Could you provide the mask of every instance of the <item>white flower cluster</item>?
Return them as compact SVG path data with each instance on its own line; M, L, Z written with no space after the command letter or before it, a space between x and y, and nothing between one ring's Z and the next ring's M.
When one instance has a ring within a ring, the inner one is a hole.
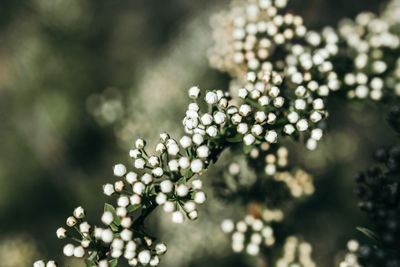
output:
M73 257L82 258L86 255L91 255L98 256L99 260L91 256L93 263L100 267L106 267L110 266L110 259L100 259L109 255L101 250L95 250L100 246L110 249L109 254L112 259L117 259L122 256L127 259L130 266L137 266L138 264L154 266L158 266L159 260L158 255L164 254L167 249L166 245L162 243L154 244L152 239L146 236L142 233L136 236L131 228L133 222L131 217L127 216L128 210L124 207L119 207L115 210L111 205L106 204L104 213L102 214L101 221L108 227L104 228L98 227L93 227L86 221L84 221L85 216L85 212L82 207L78 207L74 210L73 215L67 218L66 223L68 227L77 232L80 238L73 234L68 234L64 226L57 229L56 234L59 239L63 239L67 238L79 244L77 245L70 243L66 244L63 249L63 253L68 257L75 256ZM114 172L120 171L122 167L119 165L114 168ZM49 267L54 265L45 265Z
M263 66L263 62L269 59L274 59L276 54L280 53L288 42L295 42L296 39L304 37L307 31L300 16L296 16L291 13L284 14L283 10L286 6L288 0L251 0L238 2L227 12L222 12L216 15L212 19L212 24L214 31L215 46L210 52L210 61L211 65L220 70L229 72L233 77L242 77L248 70L256 70Z
M248 254L254 256L258 255L260 251L260 247L270 247L275 244L274 232L271 223L283 221L283 212L279 210L271 210L265 209L262 214L262 216L258 216L251 214L247 215L243 221L239 221L235 224L232 220L228 219L224 220L221 224L222 231L227 234L232 234L232 248L234 252L239 253L244 251Z
M274 178L276 181L280 181L285 183L289 189L292 196L297 198L302 196L305 195L311 195L313 194L315 190L313 182L312 176L306 172L300 169L299 169L295 171L294 175L289 172L280 172L275 175Z
M360 246L357 240L350 240L347 244L347 248L349 252L346 254L344 260L341 262L340 263L339 267L361 267L361 266L358 262L358 258L356 254L358 251Z
M154 244L153 240L149 237L139 235L135 236L135 232L125 227L131 223L130 217L126 217L121 219L120 223L123 228L119 233L118 237L117 232L113 227L105 228L96 227L94 231L94 237L98 240L100 240L110 247L110 257L116 259L123 257L127 260L130 266L146 265L157 266L160 261L159 256L165 253L167 249L166 245L163 243ZM102 220L106 225L111 224L112 214L107 211L103 213ZM108 259L98 261L99 267L108 267ZM124 222L125 219L128 223Z
M299 241L297 237L292 236L287 238L284 247L283 252L283 256L279 259L277 261L276 267L290 267L294 266L299 267L315 267L316 265L311 258L312 248L310 244L306 242Z
M351 63L354 66L344 74L344 82L348 89L348 97L353 98L379 100L386 94L385 90L389 89L388 95L400 96L400 59L398 54L398 50L400 46L400 34L395 28L391 28L391 20L387 21L387 12L381 17L369 12L365 12L359 14L354 21L350 20L343 20L339 26L339 32L346 45L347 53L350 57Z

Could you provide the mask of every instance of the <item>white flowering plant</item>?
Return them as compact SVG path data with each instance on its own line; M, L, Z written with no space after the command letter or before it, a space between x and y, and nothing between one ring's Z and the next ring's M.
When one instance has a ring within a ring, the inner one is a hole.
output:
M149 150L144 139L137 139L133 148L129 152L130 164L117 163L112 169L116 180L102 186L104 194L114 199L114 204L105 204L101 218L102 226L96 226L85 221L85 210L81 207L76 208L66 222L67 227L60 227L56 233L58 238L69 240L63 250L64 255L85 259L86 266L113 267L126 260L130 266L157 266L160 261L159 257L167 251L167 246L150 235L146 225L146 218L157 208L162 208L174 223L182 223L185 219L196 220L199 215L198 206L206 201L201 177L219 158L222 152L229 149L246 155L248 166L230 162L220 173L222 178L213 182L217 192L224 198L243 199L250 204L251 214L235 224L230 218L221 223L222 231L232 235L232 247L235 253L244 251L253 256L261 253L268 256L266 261L273 266L317 266L311 258L312 245L293 235L275 235L275 229L284 218L284 213L279 207L287 201L294 201L311 195L315 191L312 176L297 166L292 166L288 160L289 149L283 143L290 141L303 142L308 150L315 150L324 133L328 113L327 99L333 95L353 99L371 99L375 101L390 102L400 95L400 33L396 29L400 21L398 0L393 1L396 8L390 8L380 16L369 13L359 14L354 21L346 20L340 23L338 28L326 27L320 31L311 31L304 26L302 17L287 11L287 0L249 0L235 2L230 10L215 15L212 19L216 40L215 47L210 50L210 64L218 69L229 73L232 79L229 91L217 90L204 91L196 86L189 89L188 94L191 99L182 122L185 134L175 139L166 133L160 134L160 139L154 150ZM256 180L244 186L240 181L242 168L254 169ZM56 266L54 261L45 262L40 260L34 263L35 267ZM264 193L261 198L255 198L254 189ZM233 182L233 186L227 183L228 178Z

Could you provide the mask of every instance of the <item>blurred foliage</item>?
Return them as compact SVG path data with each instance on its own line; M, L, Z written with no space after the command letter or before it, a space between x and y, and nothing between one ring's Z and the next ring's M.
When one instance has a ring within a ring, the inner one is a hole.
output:
M55 232L75 206L82 204L89 212L89 217L94 220L100 216L104 198L101 194L101 186L111 175L111 165L125 157L132 139L142 136L154 141L158 133L165 129L177 135L186 100L186 89L194 84L204 88L228 88L227 77L208 67L206 53L211 44L211 33L207 22L212 13L229 4L227 0L114 1L100 0L1 0L0 8L0 259L10 258L2 266L29 266L32 260L39 257L55 257L62 265L79 266L74 262L67 262L61 256L61 242L56 241ZM391 143L389 128L383 122L384 113L372 104L365 106L333 100L330 104L329 134L316 152L306 152L301 146L296 147L297 155L296 160L313 173L317 190L313 197L300 203L286 219L292 229L300 233L315 246L314 256L319 266L331 266L349 236L356 235L355 227L365 219L357 209L353 193L352 174L370 164L369 154L377 147ZM228 216L239 218L237 203L230 203L213 197L213 191L208 189L209 200L199 221L177 228L165 220L153 220L153 224L160 233L160 238L168 242L170 251L163 260L163 266L254 266L254 259L232 254L227 241L219 230L219 221ZM314 29L327 24L334 25L342 17L350 17L363 10L377 10L383 1L363 0L293 0L293 9L304 16L306 24ZM207 175L210 181L219 172L211 170ZM192 241L188 247L185 242L189 237Z

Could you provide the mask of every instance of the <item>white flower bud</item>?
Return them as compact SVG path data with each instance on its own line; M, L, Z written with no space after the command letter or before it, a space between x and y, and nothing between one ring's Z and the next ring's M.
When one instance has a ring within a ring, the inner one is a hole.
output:
M109 267L108 260L103 260L99 261L99 263L98 267Z
M151 156L148 160L149 163L151 167L157 167L159 165L159 161L158 157L154 156Z
M187 201L184 205L184 209L186 212L190 212L196 209L196 203L192 201Z
M237 127L237 131L241 134L245 134L247 133L249 129L248 130L248 125L245 123L240 123Z
M75 249L74 245L70 244L66 244L63 249L63 252L65 256L70 257L74 255L74 249Z
M157 153L162 153L164 152L166 148L164 144L160 143L159 142L156 146L156 149L155 149Z
M269 95L270 96L275 98L279 96L280 92L280 89L278 87L275 86L271 87L271 88L268 93Z
M254 256L258 254L259 252L259 246L255 244L251 243L247 246L246 251L246 252L250 255Z
M253 144L254 144L254 143L256 139L252 134L248 134L243 137L243 141L245 145L249 146Z
M126 243L125 250L130 251L131 251L135 252L137 248L137 244L133 241L131 241L133 240L129 241Z
M160 135L160 139L163 143L167 141L169 138L169 134L164 132L165 133L161 133Z
M142 153L137 149L133 149L129 151L130 158L131 157L136 159L142 155Z
M214 137L217 136L218 132L217 128L214 126L209 126L206 131L206 132L210 137Z
M172 171L178 171L179 165L178 161L174 159L175 160L170 160L168 163L169 170Z
M88 222L84 222L79 225L80 232L85 233L89 233L90 227L91 227Z
M207 126L211 125L213 121L213 117L210 114L206 113L201 117L201 121L203 125Z
M136 148L138 149L142 149L144 148L146 143L145 142L143 139L137 139L135 143Z
M239 124L242 120L242 116L238 113L237 113L235 114L231 117L231 119L232 123L235 124Z
M150 261L150 266L156 266L158 265L160 261L158 256L154 256Z
M260 111L256 112L255 116L255 120L260 123L264 122L266 120L267 116L265 112L263 111Z
M121 177L125 174L127 170L125 166L126 165L120 164L116 164L113 168L113 172L115 176L120 177Z
M145 165L146 165L146 161L142 158L139 158L135 160L134 163L134 167L137 169L144 169Z
M307 120L303 119L302 119L298 121L296 125L297 129L300 131L306 131L308 128L308 124Z
M76 218L72 216L71 216L67 218L66 223L69 227L70 227L74 226L77 222Z
M263 131L263 127L261 125L257 124L255 124L251 129L251 133L256 136L257 136L261 135Z
M156 245L155 248L157 254L160 255L165 254L167 250L167 246L163 243L160 243Z
M116 181L114 184L114 188L116 192L122 192L125 186L124 182L122 181Z
M206 198L206 196L204 192L200 191L198 192L196 192L194 196L194 201L199 204L203 204L205 202Z
M94 235L96 239L101 239L102 234L104 230L104 229L97 227L95 227Z
M111 244L111 247L114 249L120 250L124 249L124 241L122 239L116 238L115 238Z
M179 165L182 169L186 169L189 168L190 164L190 160L186 157L181 157L179 160Z
M141 181L146 185L150 184L152 181L152 176L150 174L146 173L141 177Z
M306 104L305 100L301 99L296 99L295 102L295 108L298 110L304 110L306 108Z
M320 110L324 108L324 103L322 99L320 98L316 99L313 102L313 108L316 110Z
M101 220L105 225L109 225L114 221L114 217L112 213L113 212L105 211L102 216L101 219Z
M284 132L289 135L291 135L295 130L294 126L290 124L286 124L284 127Z
M172 191L173 187L173 183L169 180L165 180L160 183L160 188L161 192L166 193L170 193Z
M56 262L52 260L50 261L48 261L46 265L46 267L57 267L58 266Z
M267 106L269 104L269 100L268 96L261 96L258 100L259 104L262 106Z
M136 194L135 194L131 196L130 195L129 201L130 199L130 204L132 205L136 205L140 204L142 200L140 196Z
M201 160L197 159L196 159L192 161L191 166L191 170L193 173L197 173L201 172L201 171L203 168L203 162Z
M73 211L73 215L78 219L81 219L85 217L85 210L80 206L74 209L76 210Z
M117 201L117 205L120 207L127 207L129 204L129 198L126 196L122 196L120 197L119 197Z
M66 238L66 229L62 227L58 228L56 232L57 238L62 239Z
M175 209L175 204L173 202L169 201L167 201L163 206L163 210L168 213L173 212Z
M192 185L193 189L197 189L198 190L202 188L202 181L198 179L192 181Z
M78 246L74 248L74 253L73 251L74 257L81 258L85 255L85 251L83 247L82 246Z
M137 181L137 179L138 175L134 172L130 172L126 175L126 179L129 184L132 184Z
M208 92L205 97L205 101L209 104L213 104L217 103L218 99L217 94L213 92Z
M114 238L113 233L111 229L104 229L101 233L101 238L103 242L107 243L111 243L113 239Z
M197 219L199 215L198 216L198 211L196 210L194 210L190 212L189 211L188 216L190 220L195 220Z
M183 223L184 218L182 213L180 211L176 211L172 213L172 222L179 224Z
M33 267L45 267L45 262L42 260L37 260L39 261L35 261L33 264Z
M265 140L269 143L276 143L277 141L278 136L276 132L277 131L271 130L270 131L269 130L265 136Z
M117 206L116 211L117 216L121 217L125 217L126 216L128 212L126 208L124 207L118 207Z
M201 145L203 143L204 139L202 135L197 133L193 135L192 138L193 142L197 145Z
M311 138L318 141L322 138L323 134L323 133L322 129L318 128L314 129L311 132Z
M192 144L192 140L191 138L187 136L183 136L180 140L180 142L181 146L185 149L190 147Z
M241 105L239 109L239 113L240 115L245 116L249 115L249 114L251 111L251 106L246 104L242 104L244 105Z
M198 147L196 151L198 157L203 158L207 158L209 155L209 150L208 146L204 145L203 145L199 147Z
M322 120L322 117L321 113L320 113L316 111L314 111L310 116L310 120L315 123L316 123Z
M169 145L167 149L168 150L168 154L171 155L175 156L176 155L179 153L179 147L176 143L172 143L174 144Z
M150 262L151 258L151 255L149 250L144 250L140 252L139 251L138 258L139 262L144 265L146 265Z
M128 230L129 229L125 229L121 231L120 235L121 239L125 241L128 241L132 240L132 235L133 235L132 231Z
M196 86L192 87L188 90L189 97L193 99L197 99L199 97L200 93L200 89Z
M156 199L156 203L159 205L163 205L167 200L167 196L163 193L161 192L157 194Z
M189 192L189 191L186 185L182 184L180 185L176 188L176 192L178 196L183 197L185 197Z
M232 220L228 219L224 220L221 224L221 228L223 232L227 234L227 233L231 233L234 229L234 224Z
M226 119L226 115L223 113L218 111L218 113L217 111L214 115L214 120L216 124L222 124L224 123Z
M299 120L299 116L297 112L292 112L290 113L289 113L287 117L289 122L291 123L295 123Z
M137 194L138 195L142 195L146 187L142 182L136 182L133 186L133 192Z

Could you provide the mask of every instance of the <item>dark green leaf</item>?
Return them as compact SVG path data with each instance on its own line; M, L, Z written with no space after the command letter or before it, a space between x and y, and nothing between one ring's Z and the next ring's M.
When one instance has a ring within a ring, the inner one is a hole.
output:
M114 259L109 262L110 263L110 267L114 267L117 266L118 262L118 260L116 259Z
M243 135L238 133L239 134L237 134L233 137L227 138L226 140L231 143L238 143L242 141L243 139Z
M127 208L128 212L132 212L136 210L141 207L140 203L139 205L129 205Z

